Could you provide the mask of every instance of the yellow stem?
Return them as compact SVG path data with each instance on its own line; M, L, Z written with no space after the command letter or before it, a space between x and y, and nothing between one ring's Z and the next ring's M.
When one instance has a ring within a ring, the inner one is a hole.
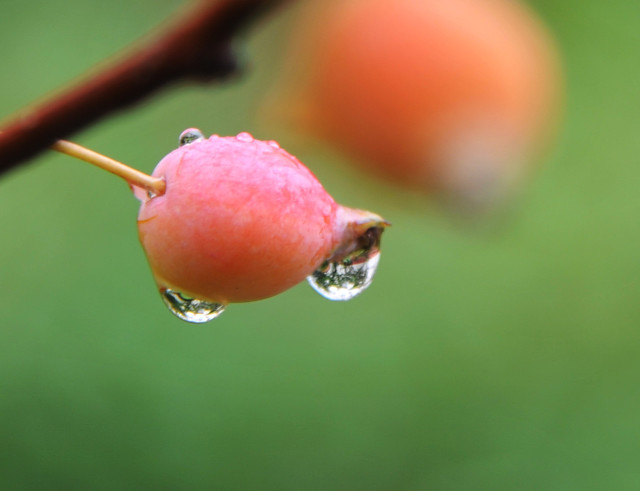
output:
M131 184L142 188L156 195L162 195L165 191L165 182L163 179L155 178L138 170L75 143L63 140L59 140L50 147L56 151L79 159L101 168L124 179Z

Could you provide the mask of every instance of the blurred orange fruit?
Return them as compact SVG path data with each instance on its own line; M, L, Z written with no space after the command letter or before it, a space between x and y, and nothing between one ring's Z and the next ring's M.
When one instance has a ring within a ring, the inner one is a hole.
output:
M288 63L289 73L279 87L278 103L296 125L333 143L367 168L398 183L430 192L440 192L468 203L482 205L501 199L513 189L547 145L556 127L561 90L561 81L557 51L545 27L529 8L513 0L326 0L322 2L311 2L298 20Z

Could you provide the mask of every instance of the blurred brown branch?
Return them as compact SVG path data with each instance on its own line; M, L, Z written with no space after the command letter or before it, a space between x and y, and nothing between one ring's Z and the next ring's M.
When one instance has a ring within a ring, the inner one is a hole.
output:
M108 114L142 100L157 90L175 81L188 79L202 81L221 79L237 70L237 63L231 47L232 38L251 21L267 10L285 2L287 0L211 0L200 2L184 17L159 36L146 42L103 70L75 86L70 87L41 104L20 113L0 128L0 173L6 172L52 145L56 140L68 137L75 132L94 123Z

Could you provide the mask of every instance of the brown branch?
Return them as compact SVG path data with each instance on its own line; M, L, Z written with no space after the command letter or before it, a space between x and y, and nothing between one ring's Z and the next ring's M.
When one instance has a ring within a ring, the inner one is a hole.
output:
M237 64L231 49L232 38L235 34L267 9L282 4L286 0L211 0L201 2L185 17L157 39L152 39L111 66L76 86L72 86L53 98L36 107L19 114L0 128L0 173L6 172L49 147L57 140L65 138L111 113L141 100L163 87L178 80L191 79L206 81L224 78L236 70Z

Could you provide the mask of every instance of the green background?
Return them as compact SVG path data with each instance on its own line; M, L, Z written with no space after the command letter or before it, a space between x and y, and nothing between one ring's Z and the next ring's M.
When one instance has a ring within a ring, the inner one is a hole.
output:
M278 138L310 167L339 202L376 211L394 223L385 235L379 272L370 290L349 303L328 303L304 284L267 301L231 306L216 322L195 327L175 319L161 304L136 235L137 202L122 181L71 158L50 152L0 180L0 488L14 489L640 489L640 225L640 62L640 3L635 0L537 0L532 3L555 34L563 54L567 86L566 118L556 147L506 224L480 229L465 226L423 200L358 173L327 148L296 144L290 136L253 118L279 61L289 15L273 16L257 27L240 47L248 65L244 76L224 85L174 87L134 110L109 118L75 136L74 140L146 171L175 146L181 130L196 125L206 133L233 134L246 129L262 139ZM0 1L0 115L8 115L60 87L124 47L182 7L178 0L26 2Z

